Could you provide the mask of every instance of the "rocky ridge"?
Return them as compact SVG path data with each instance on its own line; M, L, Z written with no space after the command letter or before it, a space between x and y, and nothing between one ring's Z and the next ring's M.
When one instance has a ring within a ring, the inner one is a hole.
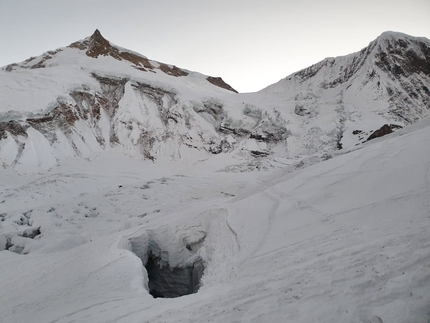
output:
M302 123L309 123L309 119L316 119L331 111L338 126L336 131L339 142L349 146L363 143L371 133L387 123L393 124L395 128L401 128L416 122L430 115L430 77L429 73L430 59L430 41L425 38L419 38L395 32L385 32L360 51L349 55L333 58L327 58L309 67L291 75L274 84L269 86L260 92L266 96L272 95L283 96L285 105L289 105L296 115L300 117ZM359 140L354 132L360 130L363 134Z

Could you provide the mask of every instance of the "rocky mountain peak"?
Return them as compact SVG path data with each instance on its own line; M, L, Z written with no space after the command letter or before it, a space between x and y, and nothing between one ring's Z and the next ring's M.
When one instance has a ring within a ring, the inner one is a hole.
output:
M158 62L154 66L147 57L138 53L120 47L113 44L103 37L97 28L92 35L81 41L75 42L67 47L76 48L81 50L85 50L85 54L90 57L96 58L100 56L110 56L119 61L127 61L132 64L133 67L143 72L152 71L157 68L168 75L178 77L183 76L187 76L189 73L175 66L170 66L166 64Z
M87 51L86 52L87 55L93 57L97 57L100 55L108 55L113 49L113 48L108 40L107 40L103 37L98 29L96 29L94 33L90 36L89 41L89 47Z
M92 35L91 34L90 39L96 39L94 40L98 39L103 41L107 41L101 34L99 30L97 28Z
M385 32L378 37L375 42L377 49L375 55L376 60L375 64L384 71L388 73L393 78L397 79L402 76L407 77L415 73L423 73L428 76L430 76L430 41L425 38L412 37L401 33L391 32Z
M314 82L320 78L322 82L320 88L332 88L353 80L358 75L360 70L364 73L368 73L368 68L373 69L375 65L388 75L390 79L398 79L399 75L408 76L415 73L423 73L428 76L430 75L430 43L429 39L422 37L413 37L402 33L390 31L386 31L379 36L366 47L358 52L344 56L327 58L311 66L286 77L284 80L288 81L294 78L301 83L308 81ZM370 72L372 78L376 72Z
M384 32L383 32L377 37L375 41L378 42L382 42L388 40L393 40L397 41L397 40L406 38L411 37L408 35L403 33L392 31L386 31Z

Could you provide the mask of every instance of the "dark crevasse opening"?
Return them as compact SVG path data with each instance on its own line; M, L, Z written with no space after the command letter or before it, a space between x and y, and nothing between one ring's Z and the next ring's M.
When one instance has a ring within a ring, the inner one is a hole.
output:
M160 258L151 253L150 253L145 267L148 274L149 284L149 293L155 298L173 298L195 293L197 292L200 286L200 282L204 269L202 258L196 258L194 262L183 267L170 268L167 264L163 266Z

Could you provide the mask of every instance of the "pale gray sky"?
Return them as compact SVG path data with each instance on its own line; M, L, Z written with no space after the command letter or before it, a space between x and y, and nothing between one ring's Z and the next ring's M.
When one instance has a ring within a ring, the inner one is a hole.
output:
M214 76L220 76L233 87L241 92L257 91L295 72L327 57L344 55L360 50L384 31L390 30L430 38L430 0L293 0L85 0L0 0L0 66L19 61L68 44L91 35L96 28L111 42L138 52L152 59Z

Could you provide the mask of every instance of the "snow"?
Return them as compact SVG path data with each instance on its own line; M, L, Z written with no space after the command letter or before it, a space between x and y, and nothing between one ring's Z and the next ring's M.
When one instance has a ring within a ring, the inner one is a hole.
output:
M44 128L29 127L23 135L19 130L5 131L0 144L0 322L26 322L420 322L429 321L430 207L430 150L426 147L430 132L430 122L426 108L417 99L405 113L406 118L422 120L412 126L388 112L393 103L385 87L395 88L407 95L399 84L414 85L410 79L395 80L378 68L374 78L368 76L375 67L373 50L387 39L407 38L412 49L417 39L391 32L382 34L366 51L324 60L256 93L236 94L208 83L206 76L189 70L187 76L173 77L157 69L147 73L136 69L128 62L101 56L95 60L76 48L64 48L0 70L0 122L40 117L50 112L60 103L67 103L72 112L83 114L67 128L67 121ZM183 267L201 260L205 268L198 293L170 299L153 298L149 292L146 263L151 255L172 268ZM366 142L368 135L385 124L406 126L389 135ZM123 88L101 83L92 73L123 83ZM91 103L108 99L119 104L105 110ZM329 86L352 69L351 76L338 86ZM75 91L90 98L81 102L72 98ZM428 78L420 74L415 84L428 84ZM45 64L45 68L31 68L35 63ZM280 136L282 140L267 140L268 136ZM150 61L155 68L162 63ZM81 104L81 110L70 108Z
M430 255L428 232L430 223L430 150L424 148L430 133L429 119L420 124L328 160L302 169L289 166L273 168L265 172L227 173L218 170L238 161L228 154L194 164L164 161L156 164L110 152L101 152L85 160L73 159L46 172L25 176L18 175L5 168L0 171L1 233L13 237L12 242L25 249L21 255L6 250L0 252L0 311L3 322L189 322L232 321L253 322L285 321L296 322L370 322L421 322L427 320L430 295L428 287ZM174 267L191 255L184 245L198 240L206 237L197 253L206 263L202 286L196 294L170 299L155 299L147 292L147 276L142 261L152 244L161 248L164 259ZM39 227L42 234L33 240L16 235L31 227ZM29 224L17 224L24 213Z

